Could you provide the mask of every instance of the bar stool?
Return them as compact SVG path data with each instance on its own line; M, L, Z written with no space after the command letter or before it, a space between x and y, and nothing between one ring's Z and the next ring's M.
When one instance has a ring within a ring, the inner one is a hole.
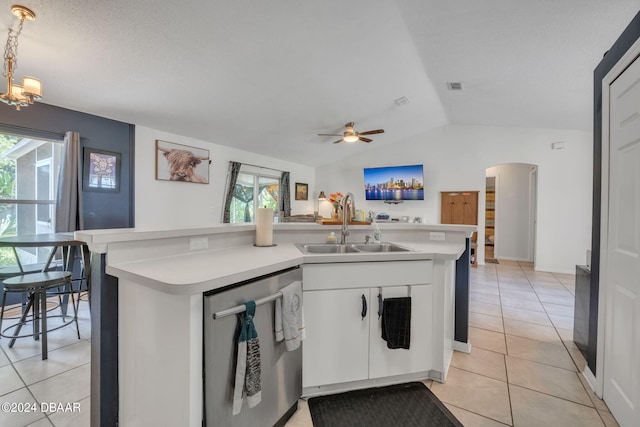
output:
M14 265L0 268L0 281L13 277L25 274L35 273L43 271L46 265L45 263L35 263L37 264L18 265ZM60 266L59 263L51 263L47 271L57 270ZM2 287L0 287L0 299L3 299L4 291ZM22 305L26 304L26 299L23 298ZM8 303L11 304L12 302Z
M42 360L46 360L48 356L47 332L55 330L75 322L79 340L80 337L74 293L71 287L71 273L64 271L45 272L26 274L5 279L3 283L4 294L2 300L2 307L0 313L0 336L11 339L9 347L13 347L16 339L31 336L36 340L42 335L41 345L42 349ZM62 324L54 328L48 329L47 324L47 314L46 303L48 293L55 289L59 289L52 294L58 295L68 292L71 297L74 314L71 320L65 321L65 315L48 316L64 318ZM7 293L28 293L28 302L18 323L2 330L2 324L5 309L4 307ZM22 327L29 322L33 322L33 334L19 335ZM27 320L29 310L33 310L32 320ZM13 335L8 335L7 332L13 328L17 329ZM71 291L59 291L62 286ZM37 325L39 320L42 325Z

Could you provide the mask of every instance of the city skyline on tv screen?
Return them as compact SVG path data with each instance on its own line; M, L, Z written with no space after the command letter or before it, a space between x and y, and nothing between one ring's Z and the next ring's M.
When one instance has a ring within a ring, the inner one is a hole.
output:
M406 166L396 166L372 168L364 168L364 183L366 200L424 200L424 184L423 165L410 165Z

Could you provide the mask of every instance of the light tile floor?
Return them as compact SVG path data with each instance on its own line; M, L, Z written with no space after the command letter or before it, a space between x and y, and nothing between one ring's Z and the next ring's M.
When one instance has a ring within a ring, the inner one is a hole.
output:
M81 339L78 339L75 324L68 325L58 330L48 333L48 360L42 361L40 342L30 338L17 339L12 349L8 347L10 339L0 338L0 427L38 427L65 426L82 427L90 425L90 320L88 301L82 300L78 315ZM3 322L3 329L16 321ZM50 318L50 324L58 323L59 319ZM14 315L19 312L15 309L7 315ZM60 310L54 310L49 315L58 314Z
M593 394L580 374L586 362L572 341L574 276L533 271L532 264L505 261L471 269L470 328L471 354L455 352L446 384L425 382L466 427L527 426L562 427L579 426L618 426L604 403ZM82 301L79 313L81 339L76 338L74 326L68 326L49 334L49 360L41 361L39 343L27 338L18 340L13 349L8 349L8 339L0 339L0 402L36 404L36 412L15 413L0 411L0 427L43 426L89 426L90 317L87 302ZM312 425L307 403L301 399L299 409L288 423L287 427L307 427ZM39 411L41 404L79 404L78 412Z
M506 425L520 427L555 427L618 426L605 404L593 394L580 373L586 362L572 340L575 275L535 272L531 263L500 261L500 264L490 264L471 269L470 300L470 330L471 354L455 352L446 383L425 382L466 427L497 427ZM305 427L312 426L307 404L301 400L299 409L288 423L287 427Z

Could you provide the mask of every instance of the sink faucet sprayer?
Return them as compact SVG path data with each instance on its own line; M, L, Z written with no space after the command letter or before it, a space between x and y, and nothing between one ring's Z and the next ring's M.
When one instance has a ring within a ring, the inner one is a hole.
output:
M346 238L350 233L348 229L348 223L349 219L348 217L347 200L350 198L352 207L352 212L356 211L354 197L352 193L348 193L342 198L341 202L343 214L342 222L341 237L340 244L346 244Z

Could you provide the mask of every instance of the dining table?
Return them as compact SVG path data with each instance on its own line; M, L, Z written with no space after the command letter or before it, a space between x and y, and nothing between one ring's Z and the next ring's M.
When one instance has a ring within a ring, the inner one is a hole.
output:
M43 272L50 269L53 261L58 249L62 249L62 268L66 271L73 271L73 261L75 258L77 248L81 249L80 253L82 264L84 271L83 275L86 282L88 291L90 292L90 252L85 242L74 237L74 232L59 232L55 233L24 234L6 237L0 237L0 248L5 247L12 248L20 274L24 274L23 266L17 248L49 248L50 251L42 268ZM66 300L62 311L66 313Z

